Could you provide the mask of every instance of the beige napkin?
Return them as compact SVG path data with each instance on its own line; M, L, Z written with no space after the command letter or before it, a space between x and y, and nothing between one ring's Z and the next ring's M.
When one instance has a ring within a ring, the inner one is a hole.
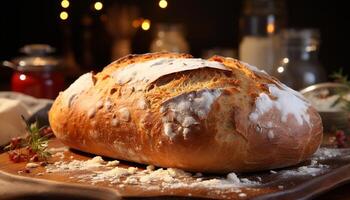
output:
M33 114L53 101L45 99L37 99L33 97L26 95L18 93L12 92L0 92L0 147L10 142L11 138L24 135L25 131L25 124L20 116L23 115L27 119Z

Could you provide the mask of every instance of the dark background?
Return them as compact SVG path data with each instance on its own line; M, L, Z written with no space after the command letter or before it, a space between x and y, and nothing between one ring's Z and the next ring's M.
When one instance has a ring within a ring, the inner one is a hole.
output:
M10 59L19 55L18 50L21 46L31 43L47 43L57 48L57 55L63 55L65 40L63 36L64 27L70 27L72 36L70 42L77 61L81 66L83 70L93 69L98 70L110 62L110 48L109 37L100 21L101 16L109 5L117 3L135 5L139 7L141 17L151 19L153 25L158 22L171 22L184 23L186 30L186 37L191 49L191 53L195 56L201 56L205 48L221 47L238 48L239 38L238 23L242 8L242 0L218 0L214 1L194 0L169 0L167 9L158 8L158 0L104 0L104 9L97 14L90 8L94 1L88 0L71 0L68 10L70 16L68 21L63 22L58 18L61 11L60 0L13 0L9 1L1 1L0 24L0 60ZM322 1L300 0L286 0L286 11L287 27L300 28L318 28L321 33L321 45L319 58L327 72L330 73L342 67L346 73L350 72L347 61L349 56L349 51L346 47L348 42L349 30L345 15L347 6L345 1L326 0ZM82 41L82 32L84 28L81 24L83 14L92 16L93 50L95 58L93 66L83 66L81 53L83 48ZM133 38L132 47L133 53L144 53L149 51L149 46L153 36L152 27L149 31L138 30ZM0 84L4 85L9 84L11 70L0 68Z

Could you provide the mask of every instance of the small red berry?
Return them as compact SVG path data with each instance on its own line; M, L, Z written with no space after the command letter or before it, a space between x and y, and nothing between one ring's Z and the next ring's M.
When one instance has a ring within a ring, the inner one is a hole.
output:
M16 149L16 148L20 147L20 144L22 140L22 138L18 137L14 137L16 138L12 138L11 141L11 145L12 149Z
M335 134L336 136L336 140L338 148L341 148L345 147L345 143L347 140L346 136L343 130L337 130Z
M32 149L32 148L28 146L26 149L28 153L29 156L31 157L36 154Z
M9 153L8 151L9 158L10 160L16 163L20 162L20 154L19 156L18 152L14 151L10 151Z

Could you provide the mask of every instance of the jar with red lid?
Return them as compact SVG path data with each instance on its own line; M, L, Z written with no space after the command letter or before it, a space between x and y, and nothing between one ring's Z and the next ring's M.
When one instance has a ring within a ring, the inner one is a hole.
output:
M54 48L48 45L36 44L34 45L28 45L23 47L20 51L26 54L25 56L15 58L11 64L15 70L12 76L11 85L13 91L19 92L33 96L39 98L45 98L52 99L56 98L59 92L64 89L64 79L63 72L60 60L58 58L48 55L54 52Z

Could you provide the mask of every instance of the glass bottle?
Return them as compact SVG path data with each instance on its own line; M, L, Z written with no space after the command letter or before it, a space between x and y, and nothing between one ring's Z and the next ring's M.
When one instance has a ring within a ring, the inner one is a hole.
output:
M298 90L306 87L313 84L325 81L326 79L326 74L318 59L319 41L319 33L317 30L309 29L297 30L293 29L289 29L282 32L281 36L282 40L282 52L284 55L275 69L273 75L277 77L281 81L292 88Z
M273 72L273 67L277 62L280 57L279 52L279 32L285 23L285 19L284 15L285 5L283 0L245 0L243 6L243 12L240 18L240 29L241 41L239 47L239 56L241 60L257 67L269 73Z
M181 25L173 24L158 24L156 27L155 37L152 42L150 48L151 52L157 52L164 51L173 52L188 53L189 51L189 46L185 38L182 27Z

